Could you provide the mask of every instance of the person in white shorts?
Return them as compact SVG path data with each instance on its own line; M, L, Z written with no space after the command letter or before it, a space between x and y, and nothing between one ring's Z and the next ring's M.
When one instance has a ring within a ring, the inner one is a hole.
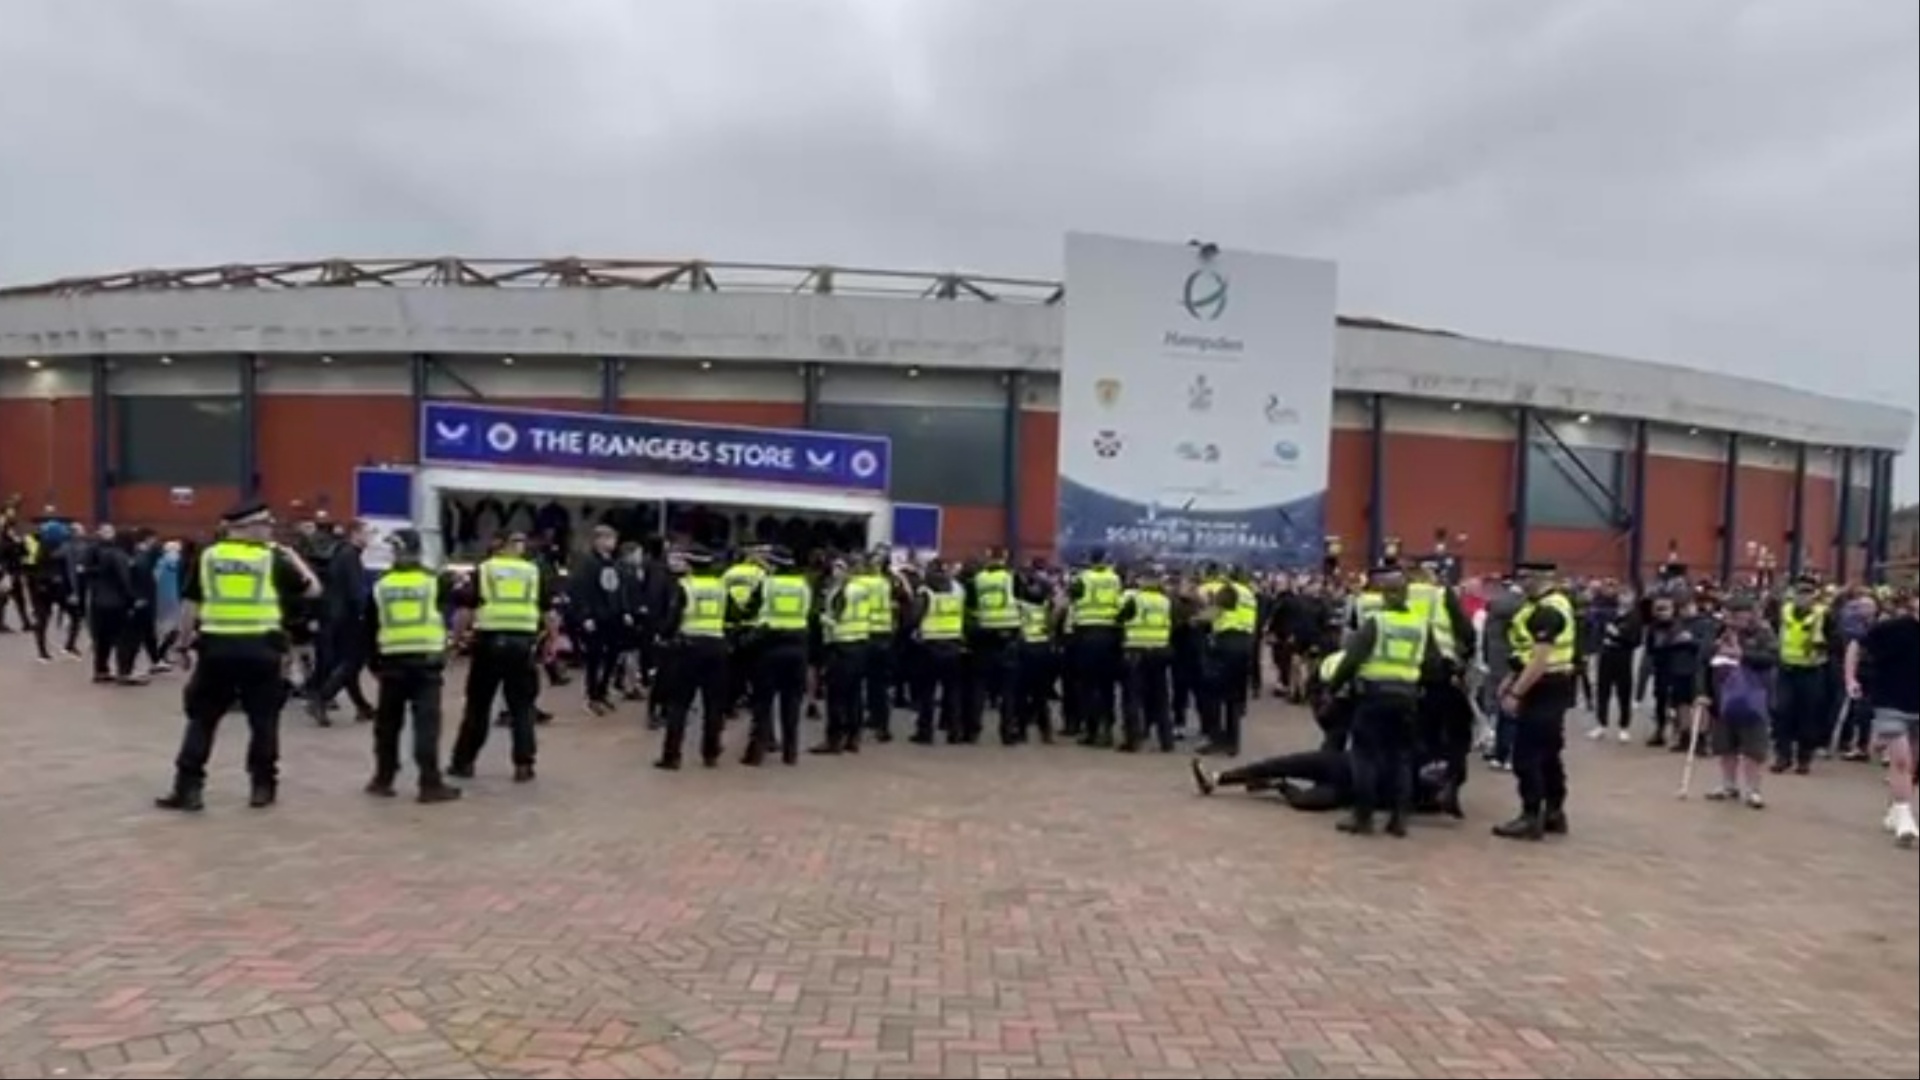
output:
M1920 741L1920 602L1912 592L1898 596L1885 609L1885 616L1861 638L1849 644L1845 662L1845 678L1849 697L1866 701L1872 708L1872 737L1887 759L1890 802L1884 824L1903 848L1920 844L1920 822L1916 821L1914 794L1915 747Z

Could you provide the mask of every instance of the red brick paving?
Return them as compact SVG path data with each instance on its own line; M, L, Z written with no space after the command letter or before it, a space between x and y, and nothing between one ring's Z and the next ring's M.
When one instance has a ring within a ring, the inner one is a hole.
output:
M245 810L238 722L221 745L209 813L186 820L152 812L178 732L177 688L93 689L75 664L31 666L16 639L0 639L0 734L12 757L0 795L0 1077L1916 1077L1920 948L1914 859L1884 842L1870 770L1844 765L1777 783L1767 813L1673 800L1673 759L1634 747L1576 746L1576 835L1565 843L1513 848L1487 837L1486 824L1510 808L1510 780L1486 774L1472 786L1468 827L1422 826L1408 842L1349 840L1320 819L1247 798L1195 799L1179 761L1077 750L889 747L797 768L659 776L646 767L651 741L630 717L591 721L572 709L548 732L539 784L515 789L494 746L462 804L426 808L359 795L369 756L367 729L287 723L284 804L265 814ZM1304 739L1303 720L1274 708L1257 718L1257 745Z

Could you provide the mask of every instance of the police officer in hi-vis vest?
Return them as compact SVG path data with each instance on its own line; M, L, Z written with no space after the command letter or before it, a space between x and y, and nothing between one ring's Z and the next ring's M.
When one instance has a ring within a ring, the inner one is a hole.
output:
M537 751L535 704L538 694L543 635L549 637L558 626L552 611L551 579L525 555L525 536L515 532L504 545L475 568L469 587L456 600L463 628L473 631L462 721L448 771L453 777L472 778L478 757L488 739L490 714L496 693L504 697L508 716L514 781L520 784L534 780Z
M1053 636L1054 612L1054 589L1036 567L1028 571L1019 581L1020 639L1016 668L1017 690L1015 741L1025 743L1036 730L1042 742L1050 745L1054 740L1051 718L1051 699L1058 672Z
M403 527L386 538L394 552L394 565L374 584L366 621L372 636L371 665L379 683L374 725L375 772L365 789L371 796L394 798L400 763L400 731L411 715L415 764L418 772L417 801L428 804L458 799L462 792L446 783L441 772L442 693L448 636L447 621L449 594L439 576L421 567L423 542L418 530Z
M702 763L709 768L716 767L723 752L723 731L731 703L728 630L732 602L725 579L713 570L713 554L701 548L691 547L671 553L668 565L677 577L663 611L656 613L656 626L662 644L660 669L656 692L664 696L663 710L664 732L660 755L654 766L671 772L681 767L689 715L697 697L701 711L700 751Z
M1388 811L1387 833L1403 838L1413 801L1416 748L1415 721L1422 679L1433 659L1432 621L1428 609L1409 604L1407 578L1396 562L1385 562L1375 567L1370 580L1378 598L1345 644L1341 661L1328 681L1327 692L1336 695L1351 682L1358 686L1349 739L1354 792L1351 816L1340 824L1341 830L1356 835L1372 835L1375 812L1383 806Z
M865 718L865 673L872 632L872 588L865 577L852 571L845 560L835 560L818 615L825 655L826 725L824 739L811 750L821 754L858 753L861 733Z
M1507 839L1538 840L1548 834L1564 834L1569 830L1566 812L1567 780L1564 759L1566 714L1575 703L1575 658L1577 622L1571 601L1557 588L1554 564L1533 562L1515 568L1527 598L1508 629L1514 672L1501 684L1501 711L1515 719L1512 762L1522 806L1519 816L1494 828L1494 835Z
M177 757L172 791L155 802L162 809L193 812L202 810L206 771L220 720L237 702L249 725L247 767L251 782L250 805L258 809L272 805L277 799L279 719L286 698L282 664L289 644L282 628L282 599L319 597L322 588L314 572L293 552L272 542L273 519L265 503L250 502L223 516L223 538L206 548L195 561L182 569L179 651L197 656L182 698L187 721Z
M1199 592L1205 603L1200 616L1210 627L1203 656L1201 722L1207 741L1201 752L1235 756L1240 752L1243 726L1252 680L1250 668L1259 662L1255 638L1259 628L1258 598L1246 579L1244 569L1221 571L1203 581Z
M1075 692L1068 697L1068 707L1073 714L1068 726L1078 731L1080 746L1113 746L1113 730L1117 719L1116 694L1123 671L1122 637L1117 622L1124 583L1108 562L1104 548L1089 552L1089 565L1074 575L1067 588L1070 638L1066 647L1065 677L1075 683Z
M882 743L891 742L892 699L894 678L896 585L885 551L873 551L860 558L850 579L860 583L866 593L869 628L862 678L863 723L876 740Z
M1158 566L1142 569L1135 587L1123 594L1118 619L1123 631L1124 662L1122 751L1137 752L1148 731L1153 731L1162 752L1172 752L1175 743L1169 703L1169 682L1173 604L1163 589L1164 575Z
M968 658L970 667L967 730L982 731L984 711L990 698L998 711L1000 740L1003 745L1015 744L1019 730L1016 652L1020 626L1015 577L1007 567L1004 553L994 552L967 583L970 624L968 631Z
M929 561L911 615L917 647L917 663L912 673L917 717L912 742L929 746L935 741L936 723L951 745L970 741L966 730L963 641L965 618L965 592L940 559Z
M797 765L803 703L806 690L806 647L814 610L812 581L796 571L792 553L783 547L772 547L764 554L768 573L755 585L742 616L755 627L746 644L754 667L750 682L753 725L742 765L759 766L776 744L776 716L778 749L785 764Z

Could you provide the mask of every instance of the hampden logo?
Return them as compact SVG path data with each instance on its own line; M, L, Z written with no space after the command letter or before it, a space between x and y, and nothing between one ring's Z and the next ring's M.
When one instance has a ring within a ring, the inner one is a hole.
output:
M1216 321L1224 314L1228 301L1228 283L1226 278L1210 266L1202 266L1189 273L1184 282L1181 301L1184 308L1193 319L1204 321Z
M1094 388L1097 403L1104 408L1111 408L1118 403L1122 390L1122 384L1120 380L1113 378L1103 378L1095 381Z

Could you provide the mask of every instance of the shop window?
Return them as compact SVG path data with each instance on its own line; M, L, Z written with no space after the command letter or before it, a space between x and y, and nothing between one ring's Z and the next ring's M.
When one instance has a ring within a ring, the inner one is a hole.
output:
M892 483L890 495L894 501L950 505L1004 506L1006 498L1006 410L996 407L919 407L822 403L814 426L819 430L889 436L892 441Z
M1618 527L1616 508L1625 503L1625 454L1619 451L1587 447L1567 447L1554 442L1536 441L1529 445L1527 485L1527 519L1533 527L1571 529L1605 529Z
M243 486L242 462L244 439L239 396L176 397L172 396L128 396L114 398L117 424L116 482L122 484L154 484L176 486L215 485Z

